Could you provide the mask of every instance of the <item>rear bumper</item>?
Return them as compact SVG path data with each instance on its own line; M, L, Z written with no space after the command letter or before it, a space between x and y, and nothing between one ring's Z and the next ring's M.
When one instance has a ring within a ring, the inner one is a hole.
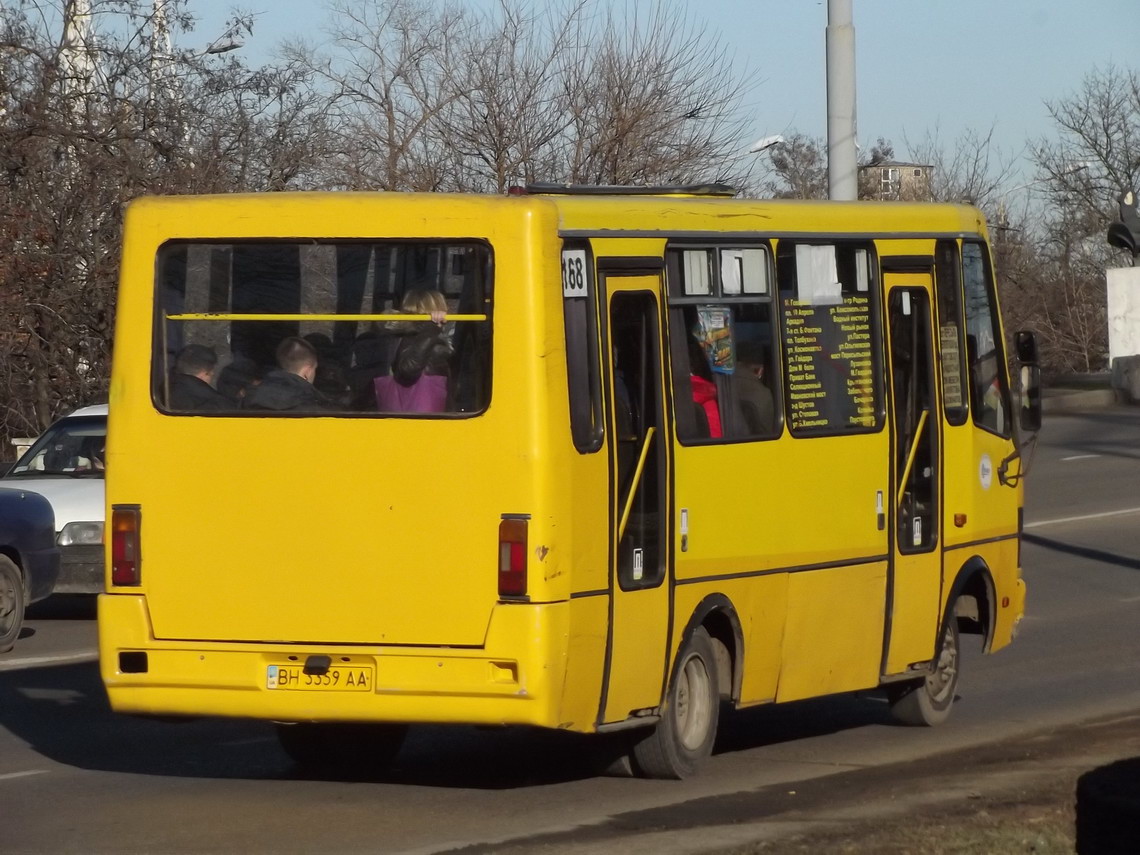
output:
M548 638L560 638L551 625L565 621L565 604L509 606L497 609L484 648L385 647L373 645L276 644L163 641L153 639L144 596L105 594L99 598L100 670L115 712L170 715L214 715L288 721L373 721L435 723L558 725L553 687L561 686L561 658L546 647ZM269 688L267 673L270 665L302 664L312 654L327 656L339 667L374 669L372 691L291 691ZM146 671L139 671L144 653Z
M101 593L105 587L104 569L105 565L103 545L77 545L60 547L60 568L53 592L68 594L94 594Z

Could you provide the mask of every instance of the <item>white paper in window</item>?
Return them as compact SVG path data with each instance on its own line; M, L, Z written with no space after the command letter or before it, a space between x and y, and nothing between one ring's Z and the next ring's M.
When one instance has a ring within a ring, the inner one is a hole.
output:
M744 277L744 253L740 250L722 250L720 254L721 264L721 279L723 295L741 295Z
M684 294L689 295L707 295L711 293L708 272L708 256L706 252L702 251L687 251L683 253L684 277Z
M869 260L867 250L858 250L856 253L856 287L858 292L867 292L869 289Z
M745 294L769 294L768 276L767 253L762 249L743 250L743 289Z
M797 289L799 301L811 305L837 305L842 303L841 287L838 278L834 246L814 246L801 244L796 246Z

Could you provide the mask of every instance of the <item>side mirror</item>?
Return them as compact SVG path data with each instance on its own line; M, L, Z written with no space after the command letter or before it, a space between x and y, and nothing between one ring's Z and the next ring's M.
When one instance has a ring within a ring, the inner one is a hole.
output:
M1015 348L1017 365L1018 389L1020 403L1019 420L1021 429L1028 432L1035 432L1040 429L1042 421L1041 374L1038 362L1038 349L1034 334L1029 331L1018 331L1015 336Z
M7 475L15 465L15 461L9 461L5 462L0 462L0 477Z

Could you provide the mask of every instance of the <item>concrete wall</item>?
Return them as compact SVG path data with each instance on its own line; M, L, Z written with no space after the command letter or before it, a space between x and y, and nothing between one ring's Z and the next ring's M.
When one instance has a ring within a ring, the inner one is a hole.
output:
M1140 266L1127 268L1114 268L1106 270L1107 282L1107 299L1109 354L1110 365L1115 358L1140 354Z

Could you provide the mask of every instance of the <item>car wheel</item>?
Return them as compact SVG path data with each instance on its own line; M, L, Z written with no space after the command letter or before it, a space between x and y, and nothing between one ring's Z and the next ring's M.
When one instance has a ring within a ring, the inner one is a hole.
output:
M26 603L25 591L21 574L16 565L6 556L0 556L0 653L11 650L21 630Z

